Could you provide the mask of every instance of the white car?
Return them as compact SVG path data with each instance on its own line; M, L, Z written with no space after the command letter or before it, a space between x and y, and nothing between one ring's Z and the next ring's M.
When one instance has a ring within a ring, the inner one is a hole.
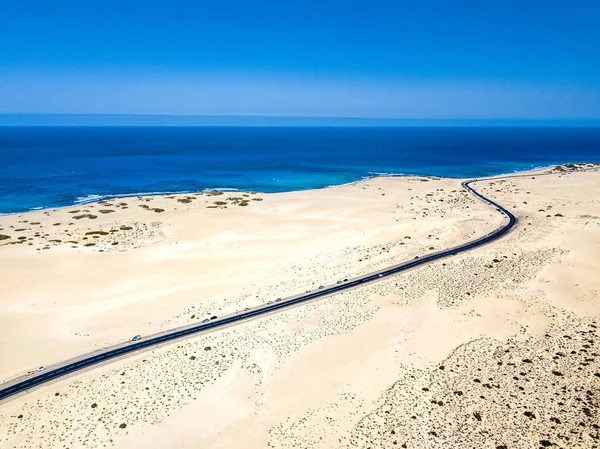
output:
M39 372L43 371L47 368L45 366L41 366L36 370Z
M138 334L139 335L135 335L131 340L132 341L137 341L141 340L142 336Z

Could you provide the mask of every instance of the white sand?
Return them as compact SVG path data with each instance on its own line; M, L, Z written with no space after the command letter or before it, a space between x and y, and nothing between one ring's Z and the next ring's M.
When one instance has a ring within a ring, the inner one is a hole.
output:
M550 350L574 344L583 333L563 343L564 328L593 330L598 323L600 280L600 173L576 172L481 183L477 186L520 217L519 227L502 241L440 263L435 263L385 281L221 331L176 343L66 379L0 405L0 447L100 447L104 446L173 448L202 447L390 447L394 442L412 447L443 447L496 442L488 446L527 447L551 438L564 447L592 447L598 400L581 417L568 407L582 406L552 381L567 379L598 395L600 357L583 354L599 349L576 347L583 360L560 365L563 376L552 376ZM12 238L0 242L0 267L4 277L0 299L0 377L7 380L41 364L49 364L126 339L137 333L147 334L237 310L379 268L466 241L496 228L504 220L498 213L461 190L459 180L412 178L380 178L338 188L272 195L254 194L195 195L189 204L176 201L191 195L113 200L70 209L0 217L0 233ZM535 358L539 372L531 382L539 389L528 393L533 402L523 405L512 392L512 370L519 378L522 366L500 364L498 344ZM503 409L489 417L491 391L523 407L551 409L554 394L566 394L560 425L547 420L518 417ZM499 385L481 395L471 378L484 372ZM578 446L557 439L562 425L578 427ZM84 240L85 232L118 229L124 225L132 228ZM254 198L245 206L234 205L228 197ZM216 201L227 201L227 208L206 208ZM457 395L456 379L469 380ZM9 245L20 236L31 237L26 243ZM462 422L462 430L442 431ZM98 217L73 219L84 212ZM165 211L142 210L140 204ZM473 419L475 411L486 419Z

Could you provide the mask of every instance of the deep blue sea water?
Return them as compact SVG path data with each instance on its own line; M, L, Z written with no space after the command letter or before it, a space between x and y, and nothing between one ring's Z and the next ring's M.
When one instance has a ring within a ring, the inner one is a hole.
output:
M484 127L338 127L271 127L0 127L0 213L12 213L44 208L66 206L110 196L174 192L189 192L210 189L232 189L274 192L319 188L351 182L379 174L432 175L447 177L480 177L569 162L600 162L600 128L533 127L529 128Z

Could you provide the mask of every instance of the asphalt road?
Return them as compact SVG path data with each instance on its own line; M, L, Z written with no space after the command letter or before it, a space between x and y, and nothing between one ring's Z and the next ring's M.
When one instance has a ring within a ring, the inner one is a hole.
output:
M346 282L292 297L220 318L203 324L195 324L147 337L135 342L128 342L93 354L89 354L67 362L50 367L43 371L27 377L21 377L5 383L0 390L0 400L18 394L56 379L86 368L144 349L195 334L204 332L250 319L296 305L308 301L342 292L395 275L404 271L470 250L492 242L502 237L510 231L517 222L516 217L505 208L482 195L471 187L472 183L485 180L503 178L483 178L463 182L462 185L466 190L494 208L508 218L508 222L490 233L461 245L438 252L427 254L377 272L350 279Z

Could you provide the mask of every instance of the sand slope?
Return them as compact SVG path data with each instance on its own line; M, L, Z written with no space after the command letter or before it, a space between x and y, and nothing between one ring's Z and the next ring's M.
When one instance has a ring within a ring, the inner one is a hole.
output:
M551 175L481 183L477 186L514 212L521 224L506 238L490 246L359 289L218 332L173 344L64 380L0 405L0 446L5 447L99 447L103 446L172 448L213 447L546 447L593 447L598 444L598 396L600 392L600 359L598 355L600 240L600 173L564 170ZM46 364L141 333L147 333L198 320L212 313L222 314L354 274L363 273L484 234L502 223L501 216L461 191L458 179L381 178L338 188L273 195L196 195L187 203L186 197L125 199L127 209L70 222L70 209L0 218L0 234L12 234L0 244L0 267L6 275L0 302L2 376L7 379L41 363ZM105 231L89 246L46 243L62 232L75 241L96 230ZM7 245L19 232L34 239L25 244ZM262 198L240 207L227 197ZM89 212L112 206L94 204L84 206ZM139 205L165 210L157 213ZM134 229L114 232L123 225Z

